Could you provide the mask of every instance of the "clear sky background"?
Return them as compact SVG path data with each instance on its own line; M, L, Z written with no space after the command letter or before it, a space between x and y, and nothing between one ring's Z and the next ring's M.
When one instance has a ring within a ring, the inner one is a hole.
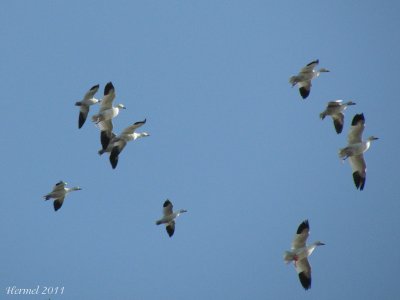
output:
M398 282L400 236L399 149L399 100L400 6L399 1L275 1L153 1L4 1L0 10L2 111L0 231L0 299L312 299L394 299L399 297ZM115 103L123 103L127 108L114 121L115 132L119 132L132 123L148 118L141 130L149 132L151 136L128 144L121 155L117 169L112 170L107 156L99 157L100 142L99 131L89 119L82 129L78 130L78 109L74 105L92 85L100 84L99 98L108 80L113 82L117 95ZM349 125L354 114L363 112L366 119L364 137L374 135L380 138L365 155L368 168L365 190L361 192L355 188L348 162L341 163L337 154L339 148L346 145ZM301 286L293 266L283 264L283 253L290 245L298 224L307 217L311 227L309 242L320 240L327 244L315 251L310 259L313 270L312 289L306 292ZM320 66L332 70L314 81L310 96L303 101L296 88L291 88L288 79L313 59L320 59ZM337 136L330 118L322 121L318 117L328 101L336 99L353 100L358 104L347 110L343 133ZM189 210L177 220L175 235L169 239L164 227L155 225L167 197L176 207ZM70 194L59 211L54 213L52 203L42 198L59 179L84 189ZM14 285L19 288L42 286L65 287L64 295L6 296L6 288Z

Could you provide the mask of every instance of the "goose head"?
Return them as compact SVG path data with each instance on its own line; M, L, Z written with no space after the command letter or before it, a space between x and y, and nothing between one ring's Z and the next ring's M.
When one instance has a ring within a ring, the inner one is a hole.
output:
M320 69L319 70L320 74L322 72L329 72L331 71L325 68L322 68Z
M372 136L368 137L369 142L370 141L377 140L380 138L373 136Z

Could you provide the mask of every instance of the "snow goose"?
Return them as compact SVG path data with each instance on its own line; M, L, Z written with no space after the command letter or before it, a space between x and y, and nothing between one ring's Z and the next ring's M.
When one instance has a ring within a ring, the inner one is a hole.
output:
M299 277L300 282L304 289L307 290L311 288L311 267L308 261L308 256L310 256L317 246L325 245L323 242L317 241L310 245L306 245L306 242L309 235L309 223L307 219L300 224L298 228L295 236L292 243L291 251L285 251L284 258L285 263L289 263L293 261L297 272Z
M112 133L113 138L110 141L105 149L101 149L98 153L101 155L106 152L110 152L110 162L114 170L118 163L119 154L120 154L126 145L129 141L139 139L137 138L146 137L150 135L146 132L136 133L135 130L140 127L146 123L146 119L142 121L136 122L132 125L124 129L120 135L116 136Z
M98 84L92 87L85 95L83 99L83 100L76 102L75 105L80 107L79 120L78 125L80 130L81 126L82 127L86 120L89 112L89 107L94 104L98 103L99 101L98 99L94 98L94 96L97 92L99 88Z
M67 183L63 181L59 181L53 188L53 190L48 194L44 196L45 200L50 200L52 197L54 200L53 204L54 206L54 210L56 211L61 208L62 205L65 197L67 194L73 191L81 190L81 188L79 187L75 187L69 188L65 187Z
M98 114L92 116L92 121L96 123L97 124L101 123L101 122L110 120L115 117L119 114L120 109L125 109L125 106L122 104L118 104L117 106L113 107L112 105L115 98L115 90L113 85L112 82L108 82L105 87L104 92L104 96L101 102L101 106Z
M316 60L311 62L301 69L298 75L290 77L289 81L292 85L292 87L296 85L298 85L300 94L301 95L303 99L305 99L309 96L311 87L312 86L311 81L315 78L319 76L321 72L329 72L329 70L322 68L317 71L315 68L318 65L319 61L318 59Z
M346 147L339 150L339 156L343 161L349 157L350 164L352 168L354 182L357 189L363 190L365 185L366 177L366 164L363 155L364 151L365 152L370 148L371 142L378 139L377 137L371 136L365 141L362 141L362 134L365 127L365 119L363 113L354 115L352 122L351 127L348 134L348 144Z
M337 133L338 134L342 133L344 121L344 116L343 111L349 106L357 104L351 101L350 101L343 103L343 101L341 100L334 100L336 101L332 101L328 102L326 109L321 113L320 112L320 117L322 120L327 116L331 116L333 120L334 126Z
M174 233L175 229L175 218L179 216L181 214L187 212L187 210L183 209L173 212L173 206L171 202L168 199L164 202L163 207L163 217L160 219L156 221L156 225L165 224L166 224L166 230L170 238L171 237L172 237Z

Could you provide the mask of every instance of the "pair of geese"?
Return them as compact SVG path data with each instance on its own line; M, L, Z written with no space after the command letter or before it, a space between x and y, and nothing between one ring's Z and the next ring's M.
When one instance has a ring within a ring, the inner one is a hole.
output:
M363 141L362 136L365 126L365 118L363 113L354 115L348 135L348 144L346 147L339 150L339 156L344 162L348 157L352 169L353 179L355 185L357 189L362 190L364 189L366 178L366 165L363 154L365 152L370 148L371 142L378 139L377 137L373 136L368 137L368 139ZM290 77L289 81L292 85L292 87L296 85L299 87L299 92L303 99L307 98L310 93L311 85L311 81L319 76L322 72L329 72L329 70L322 68L318 70L314 70L319 63L319 60L315 60L303 67L298 74L298 75ZM355 105L353 101L344 102L341 100L329 101L326 108L320 115L321 119L324 119L327 115L332 117L335 129L338 134L342 133L344 121L344 112L348 106Z
M187 210L183 209L178 210L173 212L173 205L168 198L163 205L163 217L156 221L156 225L166 224L166 230L169 236L172 237L174 233L175 229L175 219L183 213L187 212ZM45 200L54 199L53 204L55 211L59 210L62 206L65 198L69 193L74 191L83 190L79 187L74 187L70 188L66 187L67 183L63 181L59 181L59 182L55 184L52 191L44 196Z
M106 152L110 154L109 160L113 169L115 169L118 163L119 155L125 147L128 142L143 137L150 136L147 132L138 133L134 131L146 123L146 118L142 121L136 122L132 125L124 129L120 135L113 134L113 126L112 119L118 115L121 109L126 109L123 104L118 104L113 108L113 102L115 98L115 90L112 82L108 82L104 89L104 95L102 100L99 100L94 97L99 88L99 85L95 85L87 92L82 100L75 103L75 105L80 107L78 126L80 128L83 126L86 120L91 106L100 102L101 104L99 112L92 116L92 121L95 122L101 131L100 137L102 149L97 152L101 155Z

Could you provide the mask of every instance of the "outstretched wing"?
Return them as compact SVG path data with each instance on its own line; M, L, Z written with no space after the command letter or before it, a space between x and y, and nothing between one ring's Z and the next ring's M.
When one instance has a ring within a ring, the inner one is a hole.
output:
M97 84L90 88L90 89L85 95L83 99L83 101L88 100L94 97L94 96L97 92L99 88L99 84Z
M172 214L173 212L173 206L169 199L168 199L164 202L163 207L163 214L164 216L168 216Z
M353 178L355 185L357 189L363 190L365 184L366 178L366 164L362 153L361 155L351 156L349 158L350 163L353 173Z
M311 267L309 263L307 257L296 262L296 270L298 274L300 282L305 290L308 290L310 287L311 289Z
M300 248L305 247L307 238L308 238L309 234L309 223L307 219L300 224L298 228L295 236L292 242L292 249L296 249Z
M62 198L59 198L55 200L54 200L53 204L54 208L55 211L59 210L62 206L64 199L64 197L60 197Z
M350 144L361 143L362 141L362 135L365 125L365 119L363 113L359 114L356 114L353 118L352 122L351 127L348 134L348 143Z
M108 82L105 87L104 92L104 96L101 102L100 112L101 111L102 111L112 108L112 103L115 98L115 90L113 85L112 82Z
M166 226L166 230L170 238L171 237L172 237L174 233L175 229L175 221L173 220L169 222Z
M132 125L124 129L122 133L121 132L121 136L126 135L133 134L136 129L140 127L146 123L146 119L145 119L142 121L136 122Z

